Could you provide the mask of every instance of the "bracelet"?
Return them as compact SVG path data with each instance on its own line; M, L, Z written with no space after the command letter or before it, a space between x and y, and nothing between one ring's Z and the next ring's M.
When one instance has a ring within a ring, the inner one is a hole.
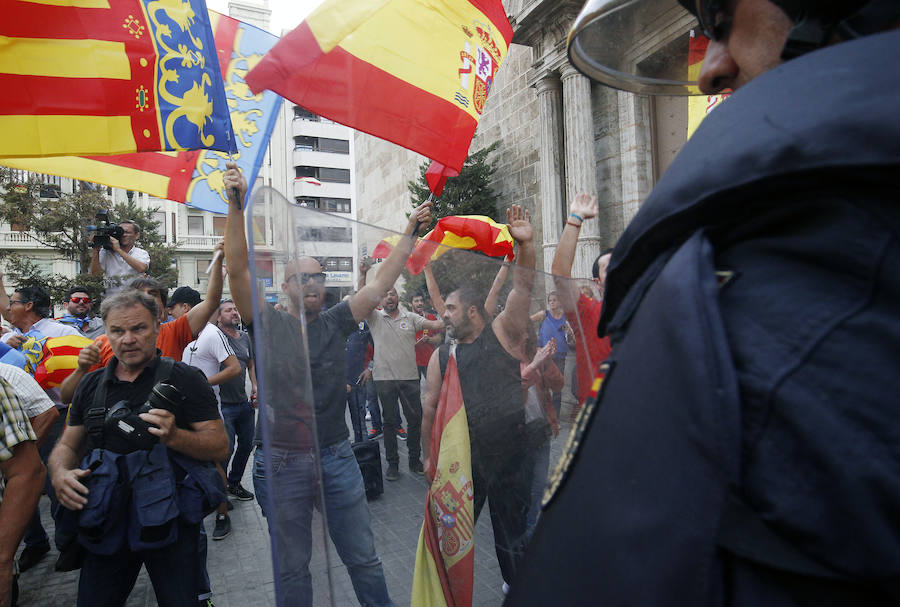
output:
M570 225L577 228L580 228L582 224L580 223L576 223L572 222L567 219L566 222L567 225Z
M570 213L569 216L569 217L573 217L577 219L580 223L583 223L584 219L580 216L574 213Z

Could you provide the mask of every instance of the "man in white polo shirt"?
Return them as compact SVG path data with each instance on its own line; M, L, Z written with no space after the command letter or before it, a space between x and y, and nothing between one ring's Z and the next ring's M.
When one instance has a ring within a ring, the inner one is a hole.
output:
M106 289L105 294L109 296L123 289L125 284L138 275L146 273L149 267L150 259L149 252L134 245L141 232L139 227L133 220L126 220L119 223L123 231L121 242L113 237L109 238L111 250L100 247L94 247L90 267L90 271L93 276L106 275Z
M444 328L443 322L439 320L428 320L421 316L399 308L399 298L395 288L391 288L385 297L383 309L375 309L367 319L375 345L373 376L377 393L382 406L384 419L383 425L385 450L388 467L384 477L388 480L397 480L399 476L399 458L397 449L398 401L402 406L407 420L409 464L410 470L417 474L425 474L420 457L421 449L420 442L422 409L418 369L415 356L415 337L418 330L440 331Z

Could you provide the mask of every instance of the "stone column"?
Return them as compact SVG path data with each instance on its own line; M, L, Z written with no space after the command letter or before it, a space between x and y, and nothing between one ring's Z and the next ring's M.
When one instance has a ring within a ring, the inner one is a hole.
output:
M560 111L561 103L561 84L556 74L548 73L535 84L539 108L540 130L539 154L540 160L540 186L543 244L542 242L544 270L549 273L563 224L564 219L562 139L562 127Z
M596 163L590 81L568 63L561 68L563 101L566 175L566 212L576 194L583 192L593 195L597 195ZM591 276L591 266L600 250L600 233L598 219L592 219L583 224L571 276L578 278L587 278Z
M621 212L621 225L615 227L618 234L622 233L652 188L653 176L653 166L649 98L622 91L618 91L618 99L620 134L620 153L622 165Z

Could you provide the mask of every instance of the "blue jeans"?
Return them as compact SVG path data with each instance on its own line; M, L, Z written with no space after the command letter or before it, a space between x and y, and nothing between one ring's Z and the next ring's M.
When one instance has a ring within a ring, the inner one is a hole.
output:
M382 418L378 399L373 379L366 383L365 389L366 393L366 405L371 417L371 421L373 429L378 430L382 430Z
M231 486L239 484L242 478L250 455L252 451L255 425L255 412L248 401L238 403L222 403L222 413L229 442L229 455L222 468L227 472L227 483ZM228 461L231 461L231 470L228 472ZM235 451L235 442L237 442L237 448Z
M173 544L160 549L134 552L127 551L110 557L86 553L80 574L77 607L119 607L125 603L133 587L142 565L146 566L159 605L175 607L197 607L198 552L197 541L200 536L198 525L189 525L179 521L178 538Z
M322 509L321 497L324 496L324 507L330 536L342 561L346 565L358 600L362 606L394 606L388 594L381 562L376 553L362 476L349 442L345 440L321 449L322 488L320 493L314 453L289 451L273 448L267 453L258 447L254 456L254 487L260 504L267 519L272 540L279 606L287 604L302 606L312 605L312 584L309 566L312 550L312 516L314 507ZM271 475L272 484L268 483L267 470ZM273 513L271 505L277 505Z

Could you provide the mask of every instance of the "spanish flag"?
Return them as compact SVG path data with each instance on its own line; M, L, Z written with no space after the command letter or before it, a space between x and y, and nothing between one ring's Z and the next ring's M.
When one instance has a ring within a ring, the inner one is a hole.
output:
M438 161L457 171L461 169L491 86L512 41L512 30L500 0L326 0L296 29L284 37L246 77L252 91L270 89L317 114L397 144Z
M467 421L453 345L449 358L432 430L428 475L433 479L426 496L424 520L418 544L410 604L419 607L455 607L472 606L474 570L474 491L472 479L470 446Z
M429 188L435 197L439 197L441 194L449 177L458 177L459 171L454 170L436 161L432 161L426 171L425 176Z
M85 180L106 185L145 192L156 197L182 202L204 210L222 213L227 212L227 197L223 177L229 155L213 150L174 152L147 152L131 154L96 156L69 156L3 159L0 164L15 168ZM270 92L257 95L251 94L243 79L246 74L277 41L276 37L264 31L209 10L209 20L214 33L219 65L224 78L225 93L236 137L237 153L233 156L249 183L253 183L263 160L282 100L280 96Z
M36 380L42 388L47 389L58 387L77 367L78 355L81 349L92 343L92 339L78 335L69 335L60 337L48 338L43 342L43 355L40 363L36 366L34 375Z
M449 216L440 219L435 228L421 239L409 257L406 268L413 274L419 274L429 261L437 259L451 248L475 250L494 257L502 256L509 260L514 258L514 242L507 225L498 223L486 216L469 215L467 216Z
M0 158L96 154L116 154L155 150L212 149L234 151L234 140L209 20L203 0L4 0L0 34L0 132Z
M728 97L731 93L727 92L722 94L704 96L704 95L688 97L688 118L687 137L689 138L709 112ZM709 42L708 38L692 29L689 40L688 71L688 80L695 82L699 79L700 72Z

